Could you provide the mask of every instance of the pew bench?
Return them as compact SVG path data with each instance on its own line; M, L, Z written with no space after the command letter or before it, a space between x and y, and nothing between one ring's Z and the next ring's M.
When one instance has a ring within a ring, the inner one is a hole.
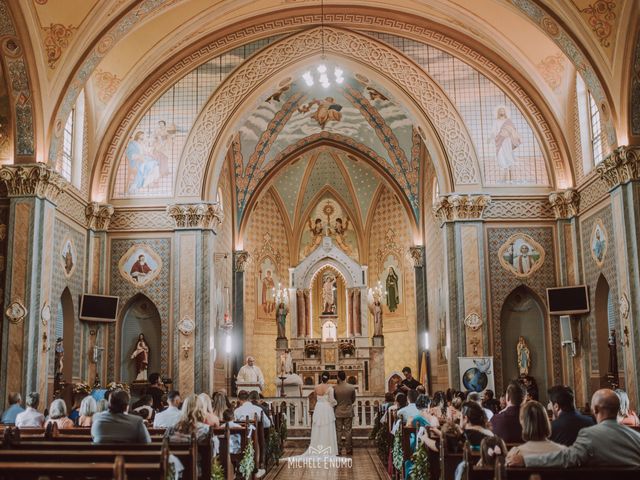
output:
M601 480L605 479L626 480L636 480L640 478L640 467L584 467L567 469L563 468L537 467L507 467L507 468L496 466L496 468L486 467L474 467L469 469L467 480L498 480L502 479L517 480L529 480L533 475L537 475L540 480Z

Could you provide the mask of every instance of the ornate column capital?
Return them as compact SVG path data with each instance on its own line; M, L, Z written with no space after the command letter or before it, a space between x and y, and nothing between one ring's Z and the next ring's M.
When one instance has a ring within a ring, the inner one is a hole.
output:
M628 182L636 180L640 180L640 146L621 146L616 149L595 168L601 180L605 182L609 190Z
M484 194L461 194L453 193L446 196L441 196L433 207L434 216L442 223L463 220L481 220L485 207L491 203L491 196Z
M211 229L215 231L217 227L221 224L224 218L222 207L218 202L211 203L199 203L173 204L167 206L167 212L175 222L177 229Z
M0 170L0 180L7 190L8 197L34 196L47 199L55 203L57 197L63 192L68 182L54 170L45 164L41 163L31 164L5 165Z
M107 204L101 204L98 202L90 202L85 209L85 213L87 224L87 228L98 231L104 231L108 230L111 218L114 212L114 206Z
M424 246L413 246L409 248L409 254L414 264L414 268L424 267L424 258L425 250Z
M250 256L248 251L244 250L233 251L233 263L235 272L244 272L245 270L246 264Z
M580 195L576 189L568 189L567 190L552 192L548 198L555 215L556 220L563 219L568 219L578 215L580 200Z

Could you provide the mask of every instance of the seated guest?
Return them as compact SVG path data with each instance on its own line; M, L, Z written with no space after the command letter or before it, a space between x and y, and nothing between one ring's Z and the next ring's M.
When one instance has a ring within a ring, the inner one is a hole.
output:
M554 442L567 446L572 445L577 437L579 431L583 428L595 425L595 423L591 417L579 413L575 407L573 391L569 387L558 385L551 387L548 391L549 401L553 415L553 420L551 424L551 434L550 439Z
M499 411L501 411L508 407L507 406L506 395L501 395L499 399Z
M21 428L42 428L45 420L45 416L36 410L39 404L39 394L35 392L27 394L25 405L26 403L26 410L18 414L15 421L15 426Z
M197 440L199 441L207 437L209 430L209 426L204 423L203 411L205 407L201 398L191 394L184 401L182 405L180 417L174 426L167 429L165 436L173 443L186 443L191 441L191 434L195 431Z
M80 405L76 402L78 401L74 400L74 403L70 413L69 412L68 418L72 421L74 425L76 425L80 415L79 411Z
M390 412L397 411L407 406L407 396L403 393L397 393L395 396L395 401L393 405L391 405L383 415L380 422L387 422L388 414Z
M107 411L109 403L107 399L103 398L97 402L96 413Z
M424 394L420 394L415 403L417 409L419 413L414 417L409 419L410 426L415 427L425 427L429 426L437 428L439 427L439 419L430 413L430 406L431 402L428 396Z
M491 409L485 408L482 404L481 398L479 393L475 392L470 392L467 397L467 401L472 401L478 403L482 408L487 418L487 421L490 421L494 414L494 413Z
M412 376L412 372L410 367L407 366L403 368L402 372L405 377L398 385L396 392L403 392L407 395L410 390L415 390L421 383Z
M230 441L229 450L231 454L235 454L240 453L241 443L241 437L239 433L235 433L230 435ZM242 427L234 421L234 412L230 409L226 409L222 415L223 422L231 428Z
M461 411L463 400L457 396L453 396L451 403L447 408L446 414L447 420L459 423L461 416Z
M163 411L156 414L153 423L153 428L168 428L172 427L177 423L181 416L181 409L180 411L181 400L179 392L174 390L169 392L167 396L168 408Z
M640 426L640 420L637 415L634 411L630 409L630 403L628 395L624 390L620 389L616 389L615 392L619 399L620 403L620 408L618 413L617 420L620 424L624 425L633 426Z
M204 393L198 394L198 396L204 409L203 412L204 419L204 423L210 426L217 427L220 425L220 418L216 415L213 412L211 399L208 394Z
M501 409L499 400L495 399L495 395L493 391L489 389L486 389L483 394L482 404L483 408L490 410L494 414L498 413Z
M8 397L9 408L3 413L1 419L0 423L5 424L15 424L16 416L20 413L24 412L24 407L23 409L21 405L22 399L20 393L10 393Z
M90 427L92 424L93 415L97 412L97 403L92 396L88 395L82 401L79 410L78 427Z
M242 390L238 392L239 405L234 412L235 421L240 421L253 420L256 415L258 419L262 418L264 428L271 428L270 418L263 414L263 409L254 405L249 401L249 392Z
M524 398L524 392L522 386L516 380L509 383L506 392L506 399L507 407L497 414L492 417L491 422L492 429L495 435L499 436L507 443L518 443L522 442L522 428L519 419L520 408Z
M155 411L159 411L163 408L162 400L165 393L164 385L161 381L160 374L156 373L152 373L149 377L149 381L150 385L146 392L149 395L153 398L153 402L152 406Z
M565 449L541 455L531 455L523 456L515 453L510 460L509 465L533 467L539 467L544 466L569 468L579 466L584 467L597 466L637 466L640 455L640 433L617 422L617 416L620 406L619 399L611 389L601 389L594 393L591 404L593 413L598 425L581 429L573 445Z
M406 423L409 419L418 415L419 411L417 408L415 403L418 397L418 392L414 389L407 392L407 397L408 405L402 408L397 411L397 418L401 419L403 423Z
M394 403L394 396L393 392L386 392L385 395L385 399L383 404L382 407L383 412L386 412L390 406L391 407Z
M530 400L522 405L520 412L520 422L522 426L522 438L526 443L512 448L507 455L507 464L516 455L520 455L526 457L529 455L537 455L560 451L566 449L567 447L549 440L551 428L546 410L540 403L534 400Z
M416 388L417 391L419 395L426 395L426 389L424 385L418 385Z
M461 420L460 425L463 431L463 435L470 444L472 450L479 451L482 440L486 437L493 436L493 432L487 428L487 420L483 409L476 401L466 401L462 404L461 415Z
M59 429L73 428L74 424L72 420L67 417L67 409L64 400L60 399L55 399L51 404L49 408L49 417L45 424L45 428L50 424L56 424Z
M225 410L231 409L233 411L230 406L225 393L221 391L213 393L212 404L212 409L213 413L217 418L221 419Z
M433 397L431 404L430 410L430 414L438 418L441 424L445 420L447 407L446 400L446 394L442 391L436 391Z
M108 411L103 412L93 418L91 432L94 443L151 443L151 438L145 425L142 418L136 415L128 415L130 396L125 390L114 390L109 397L109 402Z
M146 422L150 422L153 417L155 412L153 407L154 403L154 398L150 395L143 395L138 402L134 403L133 413L143 418Z
M503 461L503 465L506 457L507 448L505 442L499 437L494 435L483 439L480 445L480 453L481 457L476 466L483 467L494 467L497 460L500 457Z
M262 396L259 392L255 391L251 391L249 394L249 401L263 410L265 416L269 417L271 420L269 404L264 401Z

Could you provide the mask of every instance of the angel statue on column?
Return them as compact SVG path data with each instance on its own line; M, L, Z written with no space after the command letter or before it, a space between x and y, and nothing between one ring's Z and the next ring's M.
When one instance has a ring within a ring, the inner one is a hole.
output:
M379 337L383 336L383 312L382 305L380 301L381 295L377 288L376 290L370 288L368 292L368 305L369 309L373 316L374 320L374 337Z

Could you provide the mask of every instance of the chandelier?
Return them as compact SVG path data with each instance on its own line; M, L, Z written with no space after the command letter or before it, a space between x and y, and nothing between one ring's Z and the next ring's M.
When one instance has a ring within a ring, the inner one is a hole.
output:
M289 299L287 293L286 289L282 289L281 283L278 283L278 288L273 288L274 299L276 304L280 306L280 303L288 304Z
M321 0L321 58L322 62L313 70L306 71L302 76L307 86L312 87L316 82L326 88L330 87L332 79L337 84L342 84L344 80L343 71L340 67L335 66L328 68L324 61L326 60L325 51L324 18L324 1ZM330 73L331 68L333 69L333 76Z

